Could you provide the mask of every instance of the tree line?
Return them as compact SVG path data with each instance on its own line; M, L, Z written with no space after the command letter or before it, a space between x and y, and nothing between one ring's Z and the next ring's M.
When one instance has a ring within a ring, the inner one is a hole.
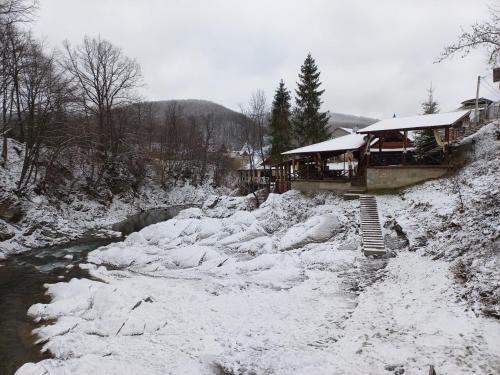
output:
M86 37L76 47L65 41L61 50L49 50L25 27L36 11L37 3L29 0L0 0L0 100L1 104L0 133L2 140L1 164L5 166L9 155L9 137L24 144L22 155L23 161L17 182L17 192L21 193L31 186L41 193L53 193L63 185L71 189L79 185L89 193L98 195L105 191L117 193L130 189L137 191L149 167L162 186L173 184L180 179L196 184L204 183L210 174L216 184L224 182L228 162L222 151L210 149L214 136L215 117L209 113L199 117L186 118L175 102L168 105L163 116L157 116L150 103L141 102L137 90L143 83L140 65L109 41L100 37Z

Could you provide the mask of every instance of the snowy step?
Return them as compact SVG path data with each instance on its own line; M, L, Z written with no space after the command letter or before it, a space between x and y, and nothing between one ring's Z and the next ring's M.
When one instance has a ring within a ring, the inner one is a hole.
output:
M363 251L366 256L382 256L386 254L385 248L384 250L383 250L368 248L364 248Z
M381 228L377 203L374 196L362 195L359 197L360 201L361 232L362 236L363 253L367 256L371 255L376 256L385 255L385 243Z
M385 245L383 241L368 241L364 240L363 243L364 244L368 245L369 246L380 246L385 247Z
M384 240L381 238L376 238L370 239L364 238L363 241L363 243L376 244L384 244Z

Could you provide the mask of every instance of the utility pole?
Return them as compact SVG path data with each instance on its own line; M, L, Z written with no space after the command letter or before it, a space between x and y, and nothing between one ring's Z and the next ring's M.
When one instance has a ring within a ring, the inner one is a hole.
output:
M477 126L479 122L479 113L478 102L479 96L480 84L481 76L478 76L477 79L476 100L475 98L475 125Z

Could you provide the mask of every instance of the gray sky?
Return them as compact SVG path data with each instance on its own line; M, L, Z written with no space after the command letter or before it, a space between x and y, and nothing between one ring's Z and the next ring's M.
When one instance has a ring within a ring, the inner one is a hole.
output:
M334 0L253 0L249 1L227 0L41 0L39 15L33 27L36 34L43 37L50 46L59 47L65 38L73 44L81 42L84 35L95 36L100 35L121 47L128 56L136 58L141 65L146 85L142 91L145 98L153 100L189 98L207 99L237 110L239 104L246 103L252 91L263 88L270 103L279 80L283 78L289 88L295 89L299 69L307 53L311 52L320 69L324 90L324 110L383 118L395 113L400 116L418 114L431 80L435 90L435 96L444 111L456 109L461 101L474 96L477 75L488 75L488 83L495 88L484 54L478 50L465 59L458 57L440 64L432 64L446 44L455 41L462 27L487 18L487 0ZM484 87L481 96L500 98L499 91Z

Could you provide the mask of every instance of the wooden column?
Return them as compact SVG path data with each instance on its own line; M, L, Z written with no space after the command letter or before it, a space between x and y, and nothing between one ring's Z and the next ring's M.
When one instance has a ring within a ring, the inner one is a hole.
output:
M366 166L367 168L370 164L370 151L371 135L369 132L367 135L367 146L366 151L364 157L365 155L366 161Z
M320 179L322 178L321 159L321 155L320 153L316 153L316 170Z
M445 148L446 152L445 156L445 160L449 161L449 155L450 155L449 151L450 133L450 129L451 128L447 127L445 129L445 134L446 146Z
M407 130L404 131L403 146L402 163L404 165L406 161L407 147Z

